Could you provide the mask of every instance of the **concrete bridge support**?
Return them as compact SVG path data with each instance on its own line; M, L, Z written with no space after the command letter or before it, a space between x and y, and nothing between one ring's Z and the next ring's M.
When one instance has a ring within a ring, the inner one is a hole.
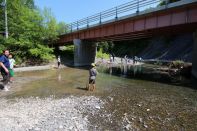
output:
M194 43L193 47L194 45L193 50L193 55L192 58L193 56L192 60L193 58L192 65L192 73L196 80L197 80L197 29L194 33L193 37Z
M94 62L95 62L95 58L96 54L97 44L92 42L84 41L83 41L79 39L75 39L73 40L75 48L74 53L74 66L84 66L89 65Z

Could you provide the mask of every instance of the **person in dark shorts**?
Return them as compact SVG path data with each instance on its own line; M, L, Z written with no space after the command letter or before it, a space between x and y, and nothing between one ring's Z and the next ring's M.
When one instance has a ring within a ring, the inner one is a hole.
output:
M96 87L96 77L98 73L95 67L97 66L93 63L91 65L91 69L89 71L89 83L88 90L90 91L94 91Z
M9 50L4 50L3 53L4 54L0 56L0 66L1 74L3 78L3 82L5 91L8 91L8 86L7 85L10 79L10 75L9 71L10 65L8 57L9 55Z
M58 67L59 69L61 64L61 59L59 55L57 59Z

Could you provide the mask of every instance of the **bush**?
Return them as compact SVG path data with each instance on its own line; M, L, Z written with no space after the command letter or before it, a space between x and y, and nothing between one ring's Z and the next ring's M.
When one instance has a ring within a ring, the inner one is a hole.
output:
M162 6L162 5L166 5L167 4L165 0L162 0L159 5ZM169 4L170 3L176 2L181 0L169 0Z
M54 58L53 49L48 46L50 44L55 43L55 42L58 38L58 33L63 33L66 31L64 23L58 24L50 9L46 8L43 10L38 9L35 5L33 0L7 0L7 10L8 20L9 34L9 38L7 39L3 38L5 37L0 36L0 51L4 50L5 49L9 49L14 56L16 60L17 64L21 64L25 65L25 63L40 63L44 62L44 63L48 62ZM1 31L5 30L3 24L4 26L4 16L0 15L0 31ZM4 14L2 9L0 9L0 10L0 14ZM1 4L2 0L0 0Z
M62 51L57 53L59 54L59 53L63 55L67 58L73 60L74 58L74 45L68 45L63 47L65 48L62 50L60 50Z
M38 43L34 43L25 39L23 39L17 40L11 37L7 38L9 39L2 38L4 39L4 42L0 45L0 49L1 51L5 49L9 49L10 51L10 53L12 53L16 61L16 63L20 65L21 64L26 62L27 61L32 61L34 58L35 62L38 61L40 63L44 62L48 62L54 58L53 51L53 49L48 47L49 46Z
M74 52L74 45L67 45L69 46L65 46L64 51Z
M54 57L54 55L52 55L53 51L53 49L51 48L49 48L43 45L39 45L38 43L37 47L29 50L30 55L33 57L33 56L41 60L43 60L43 62L47 62L53 59Z
M102 49L101 47L99 51L97 51L96 57L99 58L109 59L109 54L105 53L104 54Z
M184 66L184 62L180 60L175 60L177 61L172 61L169 66L171 68L178 68L179 69Z

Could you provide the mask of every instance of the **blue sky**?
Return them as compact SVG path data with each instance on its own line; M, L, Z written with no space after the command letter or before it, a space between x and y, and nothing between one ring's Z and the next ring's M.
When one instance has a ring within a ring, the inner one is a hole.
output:
M130 0L35 0L36 5L41 9L45 8L43 7L51 8L52 11L58 22L61 21L63 21L67 23L70 23L75 21L86 17L94 14L108 9L127 2L132 1Z

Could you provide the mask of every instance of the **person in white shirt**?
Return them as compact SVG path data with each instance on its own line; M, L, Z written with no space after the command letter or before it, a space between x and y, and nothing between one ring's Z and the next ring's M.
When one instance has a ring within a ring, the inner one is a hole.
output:
M10 67L9 70L10 78L10 82L13 82L14 78L13 80L14 74L14 69L13 71L15 64L15 60L13 58L12 54L9 54L8 58L9 58Z
M58 64L58 68L59 68L61 64L61 60L59 55L57 60Z

